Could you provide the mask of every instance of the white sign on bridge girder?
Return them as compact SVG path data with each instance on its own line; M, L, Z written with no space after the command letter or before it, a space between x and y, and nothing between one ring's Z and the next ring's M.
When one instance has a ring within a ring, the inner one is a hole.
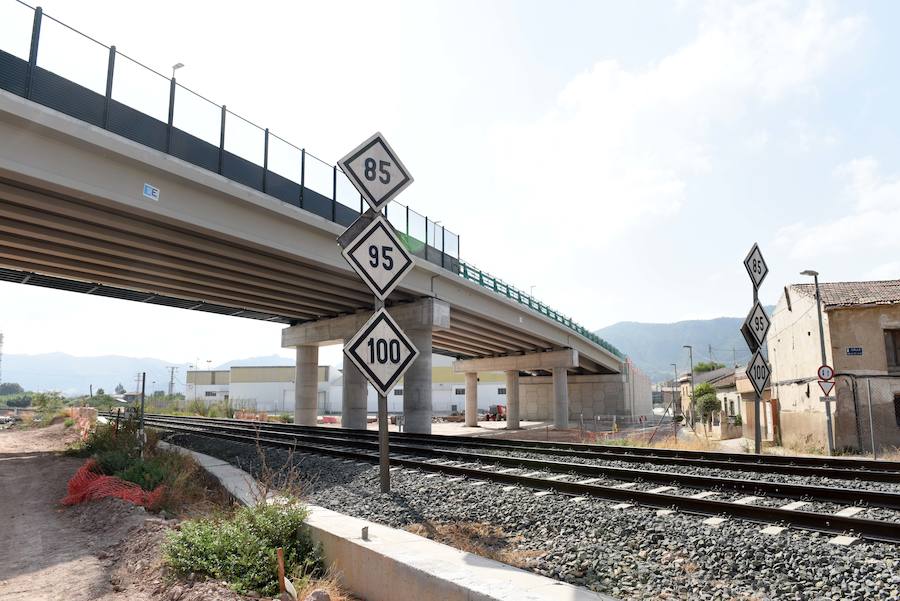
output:
M752 360L746 371L746 373L753 387L757 394L762 395L763 391L768 383L770 376L770 369L762 355L758 350L754 355Z
M340 160L338 164L373 210L378 211L412 183L413 178L380 132L376 133Z
M344 347L344 354L358 367L380 395L387 395L420 353L386 310L382 307L369 320Z
M384 218L380 214L342 251L343 255L353 269L364 280L375 295L382 301L386 299L399 282L413 267L413 260Z

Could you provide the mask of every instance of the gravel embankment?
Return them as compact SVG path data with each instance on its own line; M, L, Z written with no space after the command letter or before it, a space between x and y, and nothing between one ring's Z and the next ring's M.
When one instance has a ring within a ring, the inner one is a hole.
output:
M293 459L309 481L309 502L399 528L424 521L447 523L457 521L484 522L498 525L508 534L520 537L519 549L541 553L530 569L538 573L627 600L650 599L722 600L739 599L819 599L900 600L900 547L865 541L848 548L826 543L831 536L803 531L786 531L775 538L760 534L761 525L732 519L715 528L702 524L702 516L676 513L662 518L654 509L634 507L614 511L612 502L590 499L575 503L570 497L554 494L537 497L528 489L505 490L503 485L491 483L475 486L469 481L451 482L448 476L427 477L425 473L407 469L392 472L392 494L379 494L377 467L299 453ZM224 459L255 473L260 466L256 448L248 445L180 435L172 441ZM287 454L279 450L268 450L269 465L286 462Z

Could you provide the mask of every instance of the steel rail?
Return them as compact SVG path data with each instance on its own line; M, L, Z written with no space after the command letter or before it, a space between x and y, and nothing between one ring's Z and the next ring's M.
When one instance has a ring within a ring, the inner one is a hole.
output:
M724 489L746 493L759 493L784 498L803 500L809 499L854 505L861 502L867 505L900 510L900 493L872 490L860 490L843 487L830 487L800 484L790 484L753 480L609 467L585 464L531 459L511 456L487 455L462 451L449 451L423 446L392 443L390 447L393 453L445 458L468 462L487 462L497 465L532 470L550 470L559 474L575 474L591 477L602 477L628 481L647 481L707 490L714 489ZM349 440L330 436L325 432L314 434L301 434L264 429L254 425L193 424L211 431L242 432L252 430L256 433L265 432L266 436L311 443L321 443L377 451L378 445L376 441ZM184 423L180 418L145 417L146 424L163 426Z
M574 449L529 441L501 440L472 437L395 433L391 432L391 439L448 447L463 447L578 457L586 459L647 463L751 472L760 472L850 480L891 483L900 483L900 466L897 462L844 459L843 462L827 461L819 465L805 461L795 465L783 459L816 460L817 458L779 456L762 456L761 461L749 455L722 453L700 453L717 457L710 459L699 456L684 457L668 454L665 449L636 448L650 453L631 453L636 449L617 447L598 447L594 445L574 445ZM219 418L186 417L178 419L192 420L198 423L234 423L259 424L263 427L271 430L314 433L326 430L333 436L375 440L376 436L368 431L339 428L325 428L288 424ZM867 464L878 464L878 469L871 469ZM774 462L769 463L768 458L779 458Z
M674 509L704 515L726 515L764 524L781 524L828 533L853 534L872 540L900 544L900 523L864 519L762 506L746 505L660 493L613 488L600 485L556 480L489 471L476 468L436 464L402 457L391 457L392 465L482 480L486 480L536 489L549 490L577 496L589 496L653 507ZM251 428L238 428L245 434L209 430L197 425L179 425L175 423L165 423L156 427L174 432L296 450L376 463L378 454L285 440L260 437L259 432L251 433Z

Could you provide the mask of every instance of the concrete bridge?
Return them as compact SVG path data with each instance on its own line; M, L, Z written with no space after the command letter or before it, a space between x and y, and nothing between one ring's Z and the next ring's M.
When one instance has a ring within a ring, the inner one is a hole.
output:
M296 418L299 423L315 424L318 347L347 340L371 313L371 295L342 259L335 239L360 212L337 202L336 183L332 197L268 170L268 129L264 165L256 165L225 150L225 108L219 149L172 126L172 106L166 124L117 102L111 97L115 48L110 49L109 79L105 98L38 66L40 17L37 13L29 61L0 51L0 250L0 280L286 324L280 344L297 350ZM474 382L478 371L507 371L510 427L518 427L520 375L552 378L554 422L562 428L569 424L568 376L604 377L606 414L627 410L624 357L616 350L558 313L462 262L446 249L418 239L397 228L417 258L415 268L387 301L389 310L423 353L404 376L404 407L408 432L431 431L431 351L460 358L455 368ZM344 369L344 423L350 427L365 427L365 379L348 361ZM467 387L467 422L475 420L475 387Z

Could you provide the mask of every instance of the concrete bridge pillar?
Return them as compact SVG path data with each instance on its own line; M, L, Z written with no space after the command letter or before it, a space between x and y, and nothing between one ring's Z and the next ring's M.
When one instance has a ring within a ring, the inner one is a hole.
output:
M478 406L477 397L478 376L477 372L467 372L465 375L465 425L471 427L477 427Z
M295 424L317 426L318 361L318 346L304 346L296 346L295 402Z
M403 382L403 396L404 430L411 433L426 434L431 434L433 409L432 400L432 329L430 327L405 330L413 344L419 350L419 355L404 375Z
M552 370L552 380L554 397L553 414L554 427L557 429L568 429L569 424L568 376L566 367L554 367Z
M367 429L367 382L361 371L345 356L343 360L342 414L341 423L342 427L356 429Z
M507 429L520 429L519 393L519 370L508 370L506 374L507 410Z

